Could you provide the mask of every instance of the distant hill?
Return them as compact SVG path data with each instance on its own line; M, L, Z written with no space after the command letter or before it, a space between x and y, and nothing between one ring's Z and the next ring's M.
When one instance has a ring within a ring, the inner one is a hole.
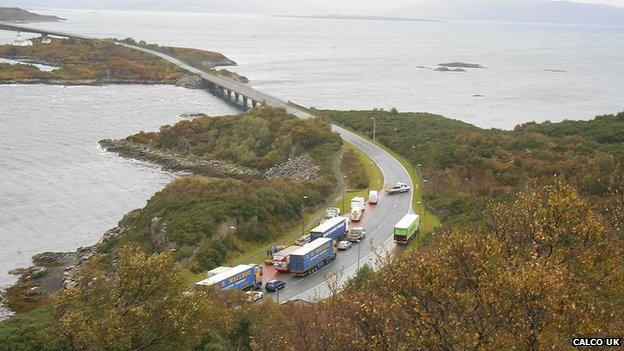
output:
M0 7L0 20L4 21L13 22L25 23L42 22L47 22L60 21L65 19L54 16L41 15L24 10L19 8L13 7Z
M460 20L525 22L536 23L558 23L604 25L624 25L624 9L614 6L598 4L590 4L565 1L555 1L533 0L524 1L514 0L507 1L493 0L477 0L468 2L463 0L435 0L413 5L387 13L388 17L397 15L422 18Z

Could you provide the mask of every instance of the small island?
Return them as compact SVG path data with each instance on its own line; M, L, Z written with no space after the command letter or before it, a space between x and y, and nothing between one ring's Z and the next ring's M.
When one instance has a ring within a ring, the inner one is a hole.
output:
M482 66L483 65L473 63L455 62L452 62L448 63L444 63L438 64L438 66L448 68L473 68L477 69L486 68Z
M19 8L13 7L0 7L0 21L12 22L17 23L28 23L49 22L53 22L62 21L66 19L55 16L46 15L42 15L27 11Z
M191 74L167 61L155 56L117 44L112 40L52 39L46 38L31 39L29 45L0 45L0 57L11 62L0 62L0 84L35 84L80 85L131 84L167 84L199 89L206 88L206 83L197 75ZM125 39L124 42L154 49L176 57L202 70L247 83L248 79L233 72L214 68L221 66L233 66L237 63L219 53L194 49L156 46L141 42L137 43L131 39ZM42 69L34 64L54 67L54 69Z

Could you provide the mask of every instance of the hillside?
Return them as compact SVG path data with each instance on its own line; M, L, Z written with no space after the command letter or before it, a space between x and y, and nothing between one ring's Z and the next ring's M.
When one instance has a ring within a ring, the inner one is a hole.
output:
M482 0L472 1L452 0L444 1L434 0L408 6L402 9L389 12L388 16L403 16L421 18L480 21L497 21L541 23L587 24L596 25L624 25L624 9L619 7L597 4L592 4L564 1L547 1L543 0L525 1L514 0L510 1Z
M18 8L14 7L0 7L0 21L14 22L19 23L52 22L61 21L65 19L55 16L41 15Z
M559 123L530 123L516 127L514 131L486 130L441 116L422 113L396 113L381 111L319 111L322 115L366 135L372 135L373 124L371 116L377 120L377 139L415 164L420 164L426 181L424 187L427 204L438 212L447 224L481 221L486 199L504 200L510 198L518 189L522 189L534 183L547 184L556 176L577 187L583 196L599 203L606 203L607 186L605 182L614 168L624 160L624 114L597 117L589 121L567 121Z
M472 207L458 207L446 220L464 218L461 224L440 229L425 242L413 244L400 255L381 257L385 265L377 274L365 265L346 289L329 298L311 303L292 302L280 305L267 298L261 303L248 303L243 294L187 291L179 262L187 262L186 255L192 253L190 264L209 268L225 257L229 224L238 226L233 234L233 247L271 236L272 225L298 217L304 182L216 180L196 176L175 181L153 197L145 208L129 214L121 223L125 233L104 243L98 250L105 253L115 246L116 254L97 256L74 275L75 287L56 296L53 305L22 314L0 324L0 350L172 350L326 350L330 351L427 350L545 350L570 348L570 335L617 335L624 320L624 180L620 156L624 115L604 116L588 121L520 125L515 131L485 130L437 115L375 111L316 111L364 133L371 131L370 116L377 118L379 141L415 163L422 162L429 183L444 185L462 181L461 187L449 187L447 195L461 200L464 195L481 205L476 217ZM555 177L553 172L584 164L589 162L593 187L588 187L581 172ZM488 188L474 188L476 171L487 175ZM330 290L341 272L324 275ZM498 160L505 156L513 160L504 168ZM616 163L607 152L615 148ZM155 250L155 239L165 246ZM524 162L521 168L513 168L515 162Z
M331 165L329 161L341 143L340 139L330 131L328 125L314 120L304 120L298 119L282 110L265 107L261 107L242 114L215 118L207 116L179 122L174 125L161 127L159 132L141 132L121 140L105 140L100 143L107 149L118 152L126 156L149 160L176 170L187 170L211 176L232 176L262 178L276 178L273 172L278 168L285 170L284 176L302 180L331 175ZM301 169L297 166L297 162L313 162L315 166ZM293 166L292 172L285 171L289 165Z

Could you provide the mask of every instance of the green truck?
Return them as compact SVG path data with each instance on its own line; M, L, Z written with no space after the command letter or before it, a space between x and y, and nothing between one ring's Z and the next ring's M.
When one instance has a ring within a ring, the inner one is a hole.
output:
M419 215L415 214L407 214L395 225L394 230L394 241L398 244L408 244L415 234L419 232L420 219Z

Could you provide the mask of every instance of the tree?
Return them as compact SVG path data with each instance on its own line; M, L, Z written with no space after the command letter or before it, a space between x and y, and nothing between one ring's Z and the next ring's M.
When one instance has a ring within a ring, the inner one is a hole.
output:
M180 270L169 254L165 253L147 255L137 247L127 246L121 249L118 259L110 275L106 273L106 266L102 262L94 261L88 264L82 271L76 288L62 293L58 298L56 304L56 317L59 327L73 350L142 350L157 346L167 349L190 346L196 343L208 330L229 325L228 314L223 312L217 303L210 303L209 297L194 293L185 293L185 285Z

